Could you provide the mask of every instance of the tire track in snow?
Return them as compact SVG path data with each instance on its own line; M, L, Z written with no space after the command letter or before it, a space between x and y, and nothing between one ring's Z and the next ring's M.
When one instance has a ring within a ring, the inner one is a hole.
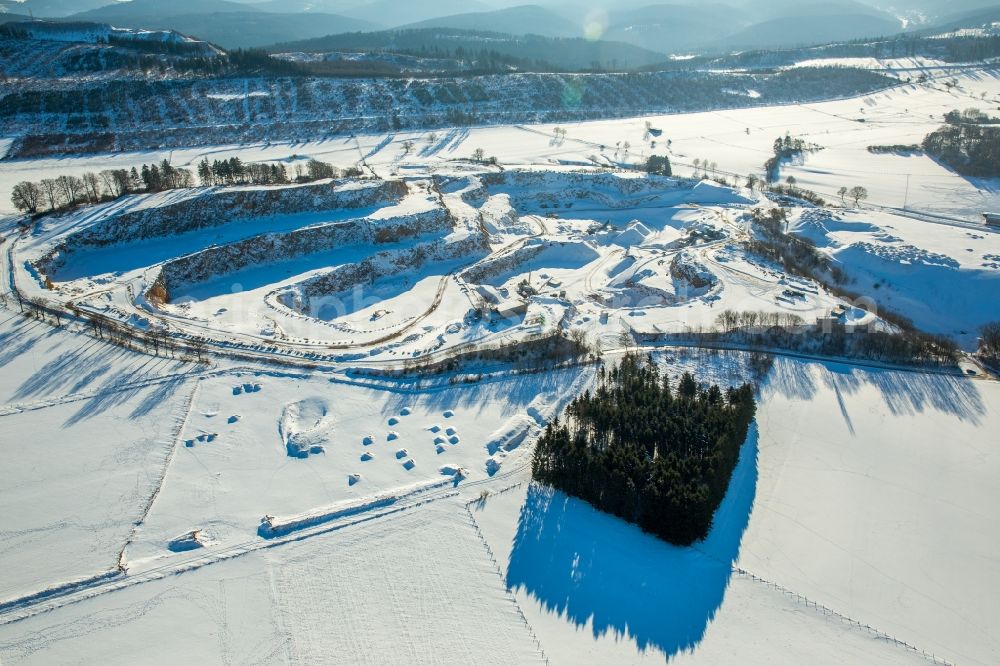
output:
M16 622L69 605L119 590L185 573L251 553L274 548L378 520L420 507L432 502L460 495L456 489L435 492L403 505L392 507L382 511L351 516L344 520L315 527L270 540L258 539L230 546L220 550L149 569L131 575L115 570L85 580L66 583L18 598L0 602L0 626Z
M177 561L130 575L118 569L81 581L70 581L36 593L5 601L0 601L0 626L15 622L118 590L180 574L247 554L296 542L389 517L440 500L460 496L467 489L493 486L513 479L530 468L531 458L526 455L520 457L516 464L505 468L493 476L480 479L460 486L443 488L433 487L413 496L413 500L403 504L375 508L371 511L344 516L336 520L315 525L272 539L255 539L216 551ZM552 413L558 413L573 396L580 392L592 377L585 373L574 381L572 385L555 404ZM223 375L255 370L251 368L234 368L210 374ZM190 399L193 406L194 390ZM183 425L178 432L183 434ZM523 446L531 446L527 441Z

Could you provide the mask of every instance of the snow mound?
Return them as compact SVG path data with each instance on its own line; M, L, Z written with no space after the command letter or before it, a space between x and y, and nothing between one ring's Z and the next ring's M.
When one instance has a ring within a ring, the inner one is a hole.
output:
M500 450L509 451L514 450L522 444L530 432L538 427L534 419L524 414L520 414L511 418L491 435L486 445L486 449L491 456Z
M864 254L888 264L910 267L932 267L956 270L961 268L960 263L951 257L919 248L911 245L904 245L893 247L879 244L864 242L854 244L837 256L843 261L863 261Z
M643 244L653 232L641 222L635 219L627 226L625 230L616 236L613 243L623 247L628 247Z
M694 187L686 198L687 203L722 205L727 204L739 204L748 205L753 204L754 200L744 195L738 190L721 185L713 181L703 180Z
M556 268L569 267L576 268L587 264L600 257L600 253L589 241L553 241L548 244L539 259L541 265L548 268Z
M791 230L798 235L807 238L819 246L829 245L831 241L830 236L833 233L846 231L858 233L877 233L882 230L873 224L861 221L848 221L828 210L822 209L804 209L791 226Z
M284 442L288 456L303 459L313 455L325 452L324 445L328 438L328 433L332 425L327 403L318 397L287 404L284 409L279 424L279 432Z
M201 530L194 530L187 533L171 539L168 543L168 549L173 552L185 552L202 548L208 543Z
M262 518L257 532L260 537L267 539L275 538L335 520L389 507L404 499L409 499L418 494L426 491L444 487L451 482L445 480L431 483L414 485L392 493L373 496L358 500L351 500L316 509L297 515L282 517L266 515Z

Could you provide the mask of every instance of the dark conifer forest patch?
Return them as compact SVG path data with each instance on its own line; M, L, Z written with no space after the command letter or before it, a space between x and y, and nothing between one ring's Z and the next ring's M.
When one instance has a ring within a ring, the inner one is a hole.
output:
M707 536L715 512L726 493L756 409L753 391L749 384L723 391L717 385L701 388L691 374L684 374L674 388L653 363L630 354L616 367L601 372L599 385L592 394L589 390L571 402L562 417L549 425L536 447L533 463L533 478L583 500L601 510L627 520L671 543L686 546Z

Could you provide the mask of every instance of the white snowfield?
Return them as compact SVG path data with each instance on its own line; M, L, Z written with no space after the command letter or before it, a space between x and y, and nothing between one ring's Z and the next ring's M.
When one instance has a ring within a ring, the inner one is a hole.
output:
M848 276L850 290L974 351L978 328L1000 314L1000 237L976 216L1000 205L997 183L962 179L923 155L873 155L868 145L918 143L952 108L995 108L1000 90L989 69L902 85L867 98L788 107L584 123L564 127L493 127L280 145L174 151L175 166L237 155L244 161L315 157L347 168L362 160L383 179L288 188L215 188L138 196L49 218L22 234L12 216L0 220L0 291L73 308L131 331L132 350L78 320L26 317L9 294L0 305L0 660L7 664L115 663L552 664L1000 664L1000 560L998 556L1000 382L965 358L969 374L781 356L761 381L757 416L709 538L680 549L531 481L532 444L572 397L594 385L597 366L586 363L535 374L483 359L415 374L378 373L422 361L441 365L470 350L564 333L617 360L629 333L664 334L709 329L724 309L797 315L807 325L838 311L843 322L891 328L884 318L748 252L753 212L785 206L789 232L808 239ZM838 205L822 208L769 198L745 186L786 131L824 148L781 170ZM759 359L746 352L643 346L672 378L687 370L725 386L745 382ZM168 156L146 153L0 163L0 195L20 180L146 163ZM650 151L669 155L679 176L668 178L593 168L643 162ZM840 204L837 189L861 184L872 194L860 208ZM497 157L503 168L468 160L476 147ZM185 353L162 350L154 332L189 348ZM183 233L171 232L178 211L185 211Z
M554 663L662 663L667 656L685 663L931 663L988 664L997 662L1000 645L990 623L1000 609L994 590L999 578L992 507L1000 495L991 478L1000 468L1000 452L985 432L998 426L999 384L779 360L763 390L756 432L750 437L709 539L689 550L672 547L584 504L527 484L472 510L519 603Z
M250 368L154 363L139 376L135 365L149 359L63 330L20 331L23 319L9 314L2 333L26 341L4 353L7 394L21 393L48 377L29 400L12 401L0 420L7 457L2 473L6 548L1 552L0 655L7 664L111 659L366 663L536 662L707 663L933 663L996 663L1000 645L988 622L1000 609L992 591L1000 581L992 539L1000 456L988 434L999 426L1000 384L956 377L779 359L762 389L758 420L709 540L691 549L674 549L582 504L529 484L530 443L507 435L524 427L530 432L593 379L590 370L514 377L477 385L416 389L391 382L369 388L340 373L289 374ZM742 354L695 355L685 352L657 356L671 374L700 367L712 381L739 381ZM74 344L89 349L114 382L63 386L51 369ZM325 451L305 458L289 456L282 432L307 432ZM462 440L438 453L434 438L451 428ZM162 437L140 444L151 423L163 424ZM267 518L289 529L261 535L258 528ZM416 466L408 470L394 452L404 447ZM489 477L487 460L501 459L500 471ZM142 474L137 485L123 456Z

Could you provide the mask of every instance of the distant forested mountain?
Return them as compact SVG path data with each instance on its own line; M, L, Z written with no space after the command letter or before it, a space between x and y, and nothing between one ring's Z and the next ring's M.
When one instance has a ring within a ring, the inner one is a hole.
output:
M379 51L440 58L486 58L493 54L515 58L522 63L535 63L546 69L584 70L589 69L619 69L640 68L664 62L666 58L660 54L631 45L615 42L593 41L580 38L551 38L534 35L516 36L494 33L475 32L446 28L421 29L333 35L320 38L275 45L270 49L275 52L296 51L320 53L335 51Z

